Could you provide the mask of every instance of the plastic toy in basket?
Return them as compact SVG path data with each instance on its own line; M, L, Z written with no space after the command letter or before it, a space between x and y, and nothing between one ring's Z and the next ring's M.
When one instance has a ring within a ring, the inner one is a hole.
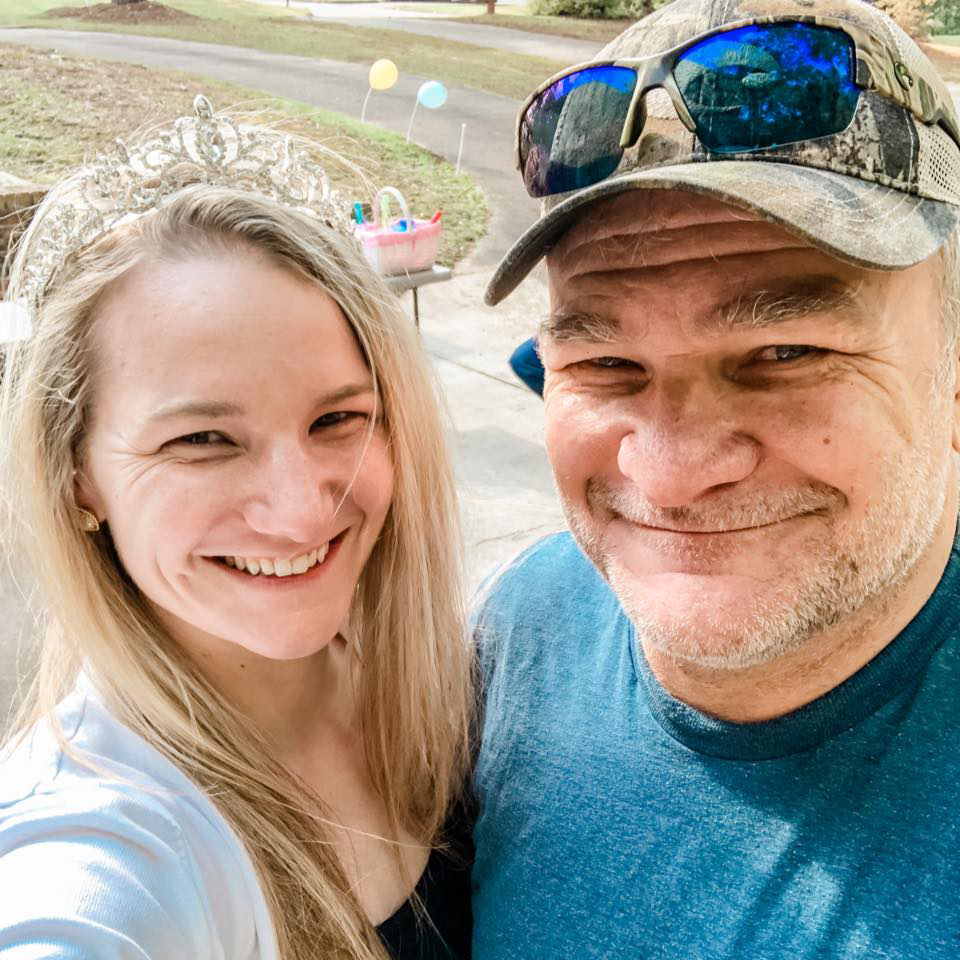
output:
M395 187L384 187L377 193L373 206L375 222L359 224L357 230L362 243L365 257L375 270L382 275L393 275L416 272L430 269L435 261L439 245L441 226L439 219L429 221L412 219L405 198ZM402 210L400 218L389 218L389 200L392 196Z

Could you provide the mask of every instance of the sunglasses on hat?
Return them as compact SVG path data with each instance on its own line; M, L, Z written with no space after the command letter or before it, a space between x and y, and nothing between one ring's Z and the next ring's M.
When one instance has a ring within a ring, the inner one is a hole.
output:
M515 159L530 196L543 197L591 186L609 177L617 168L625 150L637 143L646 121L645 95L658 87L667 92L680 119L710 153L731 154L754 152L841 133L853 121L862 89L870 89L898 103L926 124L940 124L959 145L960 134L938 92L923 77L914 75L895 50L859 26L818 16L812 19L762 18L725 26L700 35L668 51L643 58L596 62L572 67L543 83L526 101L519 114Z

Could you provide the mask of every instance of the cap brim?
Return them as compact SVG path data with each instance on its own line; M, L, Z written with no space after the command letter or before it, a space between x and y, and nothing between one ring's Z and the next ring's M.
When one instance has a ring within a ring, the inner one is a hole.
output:
M937 252L960 221L960 207L830 171L783 163L738 160L702 162L652 168L615 177L580 191L559 203L522 235L500 262L486 289L485 300L492 307L510 294L590 202L635 189L669 189L708 195L753 212L841 260L868 268L895 270L913 266Z

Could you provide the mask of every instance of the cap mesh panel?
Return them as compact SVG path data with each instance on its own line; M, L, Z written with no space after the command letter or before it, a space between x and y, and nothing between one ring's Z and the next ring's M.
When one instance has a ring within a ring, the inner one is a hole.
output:
M918 174L918 188L921 196L953 203L960 204L960 149L941 127L918 123L916 127L919 139Z

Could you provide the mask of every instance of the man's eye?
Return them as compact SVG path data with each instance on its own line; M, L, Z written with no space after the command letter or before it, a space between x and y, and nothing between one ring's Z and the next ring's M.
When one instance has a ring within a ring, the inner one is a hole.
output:
M214 445L226 441L222 434L212 431L203 431L186 435L170 441L170 445L176 445L202 447Z
M613 356L601 356L588 361L592 366L599 367L605 369L615 369L627 367L637 367L636 363L627 359Z
M777 345L768 347L760 351L757 355L757 360L785 363L807 357L819 352L816 348L804 345Z

